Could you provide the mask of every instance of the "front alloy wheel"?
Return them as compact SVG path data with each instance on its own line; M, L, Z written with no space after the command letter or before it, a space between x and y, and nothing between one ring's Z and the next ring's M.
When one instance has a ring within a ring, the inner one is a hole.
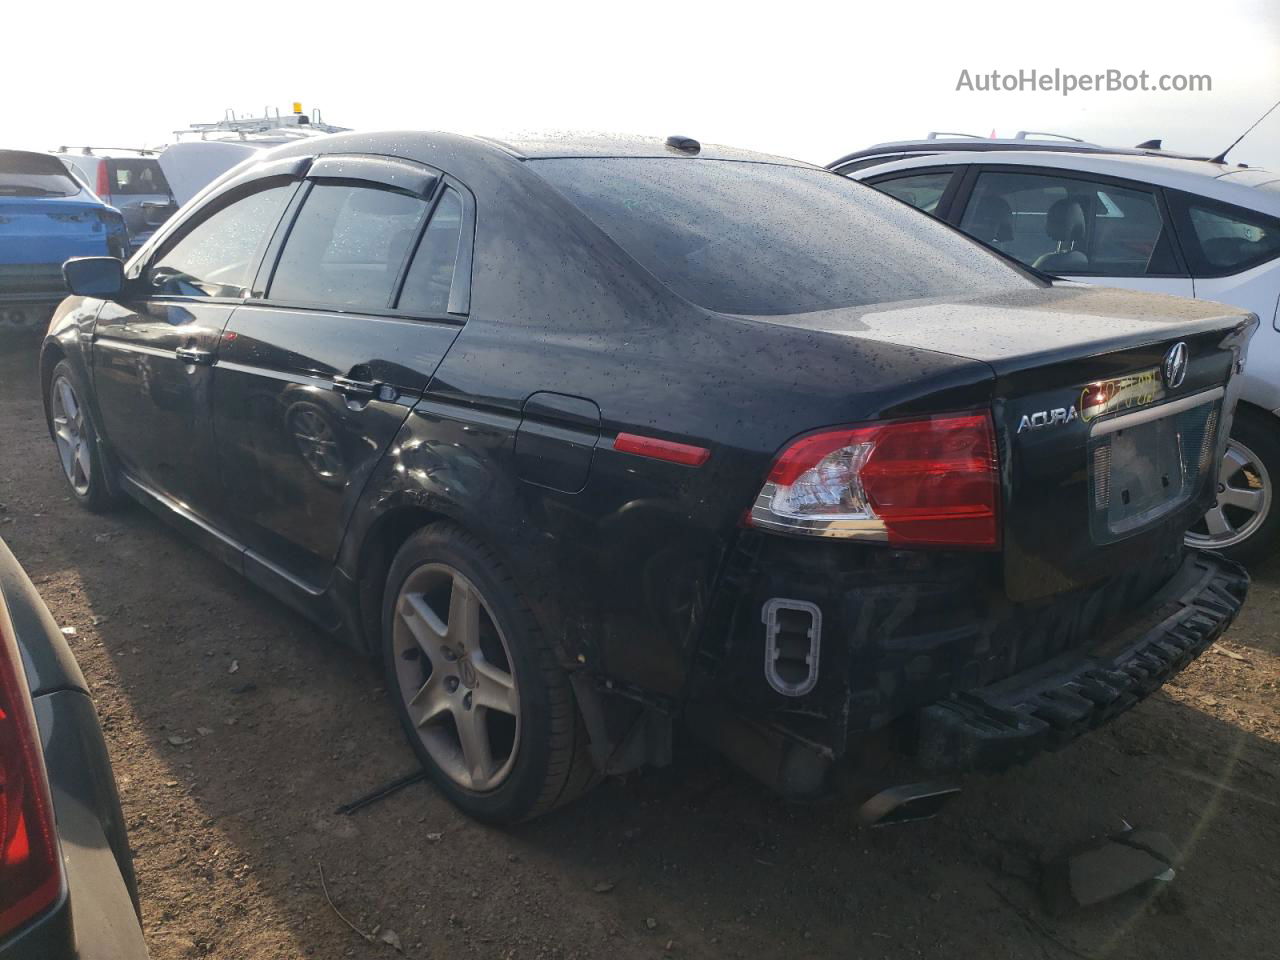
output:
M92 455L86 428L85 414L74 389L66 375L54 376L50 389L50 406L55 440L64 473L76 494L82 497L88 496L92 477Z
M48 427L56 446L60 467L77 501L91 511L100 512L111 509L117 502L108 482L108 466L104 458L102 445L91 415L77 388L71 365L63 358L50 371L45 405Z

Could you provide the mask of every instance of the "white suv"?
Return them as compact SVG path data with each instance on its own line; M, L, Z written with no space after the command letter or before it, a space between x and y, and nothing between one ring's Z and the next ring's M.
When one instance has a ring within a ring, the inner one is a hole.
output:
M835 162L829 168L865 182L951 224L984 243L1040 271L1066 279L1226 302L1255 312L1262 322L1251 346L1231 442L1220 471L1218 504L1188 536L1188 543L1219 550L1236 559L1252 560L1268 552L1280 532L1280 509L1273 490L1280 476L1280 173L1168 155L1154 149L1119 149L1024 142L951 144L936 140L875 147Z

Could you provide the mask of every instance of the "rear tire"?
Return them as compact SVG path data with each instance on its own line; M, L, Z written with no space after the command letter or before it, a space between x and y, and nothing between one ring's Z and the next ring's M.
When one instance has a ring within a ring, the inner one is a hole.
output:
M55 365L49 377L45 407L48 426L58 454L59 464L75 499L80 505L93 512L105 512L117 506L118 500L108 482L107 469L98 432L87 407L70 363L64 358Z
M1228 448L1217 477L1219 502L1186 536L1188 546L1215 551L1235 561L1248 564L1260 560L1272 553L1280 536L1280 510L1276 501L1276 485L1280 480L1280 426L1275 417L1246 408L1237 409Z
M587 740L567 674L498 558L481 541L450 523L436 523L417 532L398 550L388 575L383 601L383 654L387 685L406 736L432 780L456 807L477 820L509 824L536 817L576 798L596 780Z

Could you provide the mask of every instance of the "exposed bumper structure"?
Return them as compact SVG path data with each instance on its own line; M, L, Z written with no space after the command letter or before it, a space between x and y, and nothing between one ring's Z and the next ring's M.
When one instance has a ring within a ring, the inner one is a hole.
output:
M56 303L69 295L63 280L60 263L41 264L0 264L0 304Z
M916 762L932 772L998 771L1021 762L1042 751L1058 749L1137 704L1196 658L1225 632L1242 607L1250 580L1243 567L1212 554L1192 554L1164 589L1148 615L1127 630L1090 647L1067 652L1042 665L989 686L954 694L920 711Z

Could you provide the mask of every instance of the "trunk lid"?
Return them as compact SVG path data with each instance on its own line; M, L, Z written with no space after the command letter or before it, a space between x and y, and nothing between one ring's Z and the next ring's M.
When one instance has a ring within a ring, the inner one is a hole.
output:
M98 213L104 208L99 202L73 198L0 196L0 262L11 264L59 264L73 256L102 255L106 250L106 226Z
M977 360L992 370L991 400L1003 479L1004 586L1011 600L1029 600L1073 589L1131 570L1177 549L1186 530L1214 502L1214 467L1221 457L1235 400L1232 381L1257 322L1250 314L1224 305L1064 282L1048 288L959 301L922 301L845 309L785 318L786 324Z

